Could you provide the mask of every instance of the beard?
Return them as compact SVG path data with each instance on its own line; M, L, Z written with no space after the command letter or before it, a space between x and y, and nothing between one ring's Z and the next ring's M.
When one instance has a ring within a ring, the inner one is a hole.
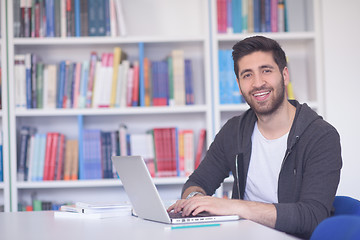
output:
M283 103L285 99L285 88L284 79L282 75L280 83L274 88L264 85L259 88L253 89L248 93L250 94L246 94L245 95L243 91L241 91L243 96L245 100L252 109L253 109L257 116L267 116L272 114L276 112L280 107ZM261 91L263 90L270 90L275 95L271 98L264 102L257 102L252 96L253 93L257 91Z

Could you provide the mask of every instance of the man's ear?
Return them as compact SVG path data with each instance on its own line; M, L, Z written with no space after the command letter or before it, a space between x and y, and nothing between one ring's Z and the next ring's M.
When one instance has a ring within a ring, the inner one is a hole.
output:
M287 86L289 84L290 80L289 72L287 67L284 67L283 72L282 70L282 74L284 79L284 84Z

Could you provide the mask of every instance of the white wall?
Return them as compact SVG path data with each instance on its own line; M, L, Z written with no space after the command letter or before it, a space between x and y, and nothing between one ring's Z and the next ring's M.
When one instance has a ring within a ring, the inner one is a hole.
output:
M337 195L348 195L360 199L360 123L359 119L360 101L360 29L359 25L360 21L360 0L322 0L323 36L324 67L326 111L325 116L326 120L335 126L340 133L342 146L343 167L340 184Z

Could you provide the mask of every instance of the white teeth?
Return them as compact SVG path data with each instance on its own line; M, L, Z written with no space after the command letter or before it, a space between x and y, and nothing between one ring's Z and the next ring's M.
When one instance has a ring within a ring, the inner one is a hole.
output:
M265 95L269 93L269 91L265 92L259 93L254 94L255 97L260 96L261 96Z

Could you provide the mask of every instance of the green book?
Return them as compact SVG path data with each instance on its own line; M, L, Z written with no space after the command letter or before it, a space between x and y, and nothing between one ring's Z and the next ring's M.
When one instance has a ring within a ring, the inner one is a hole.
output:
M42 211L42 202L39 200L33 200L33 211Z
M43 86L44 82L43 77L43 71L44 65L42 62L38 62L36 65L36 85L37 85L36 89L37 95L36 93L37 99L37 108L43 108L43 94L44 89Z
M172 57L168 57L167 62L168 60L168 77L169 85L168 83L169 89L168 100L169 106L173 106L175 102L174 99L174 88L173 71L173 66L172 68L173 62Z

